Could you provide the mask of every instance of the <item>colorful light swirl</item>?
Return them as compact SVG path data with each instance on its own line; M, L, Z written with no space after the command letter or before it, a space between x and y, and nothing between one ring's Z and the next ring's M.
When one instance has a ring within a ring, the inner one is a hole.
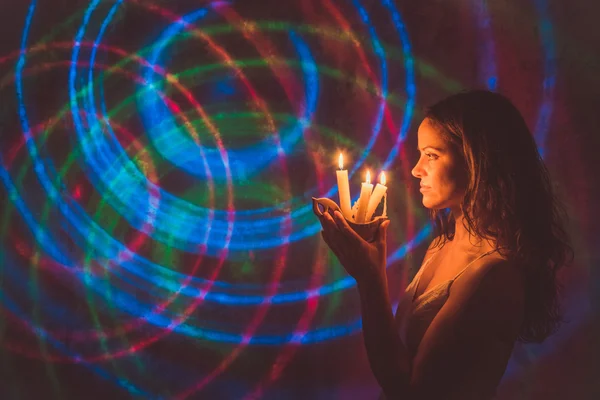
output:
M63 392L55 367L64 364L83 366L128 394L149 398L202 398L205 393L220 393L236 375L234 365L267 347L271 363L257 367L255 380L234 387L224 398L277 398L282 392L269 392L302 348L340 341L361 332L359 309L342 306L355 298L354 284L320 240L320 226L311 209L310 197L336 198L335 163L337 152L343 148L352 159L349 177L354 183L367 165L391 172L391 219L402 231L390 239L388 267L392 267L425 242L431 233L424 212L409 194L410 162L404 145L420 117L417 95L418 80L429 80L439 93L452 93L466 86L413 55L409 31L395 2L384 0L367 6L358 0L342 2L323 0L316 12L311 2L289 2L298 19L251 17L250 6L228 1L203 2L201 6L142 0L91 1L49 33L34 29L42 4L31 1L18 51L0 57L0 67L11 66L11 72L0 78L0 94L14 89L21 131L0 151L0 179L7 198L1 212L0 236L3 240L0 303L5 322L20 333L3 341L3 347L12 353L44 361L57 397ZM542 25L540 51L544 54L543 89L534 130L543 150L552 110L555 73L553 35L545 0L534 1ZM481 2L472 1L479 83L494 90L501 84L490 11ZM151 349L177 337L221 355L195 369L159 358ZM62 104L36 105L36 80L56 79ZM142 377L170 369L168 391ZM150 21L128 39L122 19Z

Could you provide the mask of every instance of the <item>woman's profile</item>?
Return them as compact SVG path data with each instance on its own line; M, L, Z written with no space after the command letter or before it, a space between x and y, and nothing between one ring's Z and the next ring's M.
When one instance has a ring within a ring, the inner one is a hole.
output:
M395 316L392 311L386 275L386 236L389 220L382 223L375 241L369 244L357 235L338 212L321 216L322 236L349 274L356 279L360 297L364 341L371 369L383 392L382 399L492 399L502 377L516 341L541 342L558 328L561 320L557 271L571 261L573 255L563 223L564 212L553 191L549 176L532 135L519 111L506 97L489 91L476 90L453 95L430 107L418 129L419 158L411 173L419 181L423 205L429 210L435 234L417 274L401 296Z

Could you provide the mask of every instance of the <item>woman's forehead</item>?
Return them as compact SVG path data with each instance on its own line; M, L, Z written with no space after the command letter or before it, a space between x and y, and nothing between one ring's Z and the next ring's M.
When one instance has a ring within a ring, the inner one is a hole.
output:
M418 148L422 150L422 149L426 147L443 148L447 146L447 140L440 127L437 126L428 119L426 117L420 125L418 129Z

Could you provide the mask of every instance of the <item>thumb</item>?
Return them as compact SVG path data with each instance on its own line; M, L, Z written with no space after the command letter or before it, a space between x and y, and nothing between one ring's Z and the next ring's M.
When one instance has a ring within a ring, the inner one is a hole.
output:
M379 227L378 230L378 241L381 243L385 243L387 235L387 230L390 223L390 220L385 220L387 221L382 222Z

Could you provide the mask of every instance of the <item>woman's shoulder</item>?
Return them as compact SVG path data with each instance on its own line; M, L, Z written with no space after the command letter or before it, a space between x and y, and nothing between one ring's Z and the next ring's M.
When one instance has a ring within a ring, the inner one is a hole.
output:
M465 285L471 286L475 283L490 285L501 287L509 286L516 289L522 288L524 283L522 269L519 264L494 249L482 254L474 260L461 279Z
M502 324L498 325L498 329L512 336L518 331L523 317L525 293L525 285L522 271L516 263L498 254L491 254L476 261L473 266L461 278L453 282L450 292L450 297L463 299L465 305L470 308L482 310L483 314L493 315L496 322L501 320Z

